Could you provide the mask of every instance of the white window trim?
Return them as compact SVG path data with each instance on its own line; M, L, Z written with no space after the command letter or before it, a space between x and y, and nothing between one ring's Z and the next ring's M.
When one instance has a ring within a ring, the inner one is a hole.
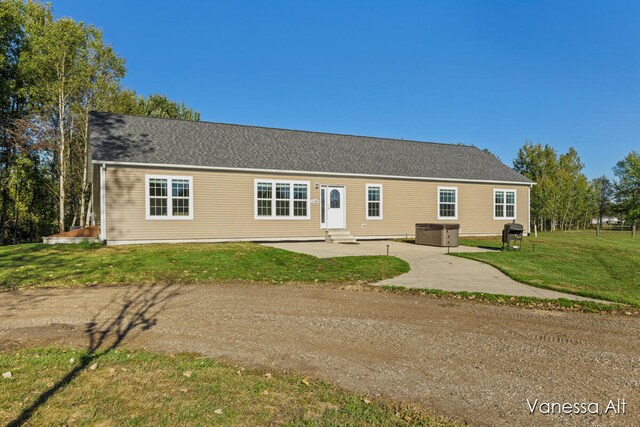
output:
M383 220L383 184L376 184L372 183L370 184L366 184L365 189L365 214L367 220ZM380 216L369 216L369 209L368 211L369 206L368 205L370 201L368 197L369 195L369 187L378 187L380 191Z
M194 197L193 180L192 176L154 175L145 175L145 202L146 220L193 220L193 203ZM165 216L150 215L150 205L149 182L150 179L167 179L167 215ZM189 216L173 216L172 195L172 179L188 180L189 184Z
M437 189L437 205L436 203L437 209L437 216L438 220L458 220L458 208L459 196L458 187L438 186ZM444 217L440 215L440 190L455 190L455 215L451 217Z
M493 220L512 220L517 219L517 189L508 189L494 188L493 193L493 201L492 205L493 211ZM495 208L496 204L495 200L496 196L496 192L504 192L504 201L502 204L504 208L503 212L504 212L505 216L499 217L495 216ZM506 192L514 192L514 215L510 217L506 215Z
M254 220L310 220L310 212L311 208L310 197L311 190L310 181L275 180L271 179L254 179ZM276 216L276 200L275 195L276 187L276 183L290 184L291 188L289 202L290 200L290 216ZM258 216L258 183L268 183L272 184L272 196L271 200L272 204L272 216ZM303 184L307 186L307 212L306 216L293 216L294 200L302 200L300 199L294 199L293 184Z

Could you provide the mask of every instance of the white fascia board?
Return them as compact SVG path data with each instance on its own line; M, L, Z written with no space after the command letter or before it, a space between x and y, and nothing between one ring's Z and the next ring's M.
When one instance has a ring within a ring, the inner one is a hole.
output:
M238 172L251 172L281 174L313 175L326 176L365 177L388 179L414 180L427 181L452 182L486 183L489 184L499 184L522 185L531 186L536 184L532 183L509 181L489 180L455 179L424 177L400 176L387 175L367 174L311 171L246 168L208 166L152 163L126 162L93 160L92 164L100 164L118 166L127 166L157 168L184 169L191 169Z

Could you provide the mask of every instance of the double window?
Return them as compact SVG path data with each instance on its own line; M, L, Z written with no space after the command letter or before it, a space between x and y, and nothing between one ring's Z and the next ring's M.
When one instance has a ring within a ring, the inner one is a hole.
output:
M494 219L516 219L516 190L508 190L494 189Z
M192 177L188 176L169 176L145 175L146 187L146 219L193 219L193 208Z
M368 220L383 219L382 196L382 184L366 184L366 219Z
M458 187L438 187L438 220L453 220L457 219L458 205Z
M309 219L309 182L276 180L255 180L255 219Z

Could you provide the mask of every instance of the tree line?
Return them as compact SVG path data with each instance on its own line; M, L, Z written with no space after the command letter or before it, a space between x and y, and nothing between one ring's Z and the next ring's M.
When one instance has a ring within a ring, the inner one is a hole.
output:
M528 140L519 151L513 163L514 169L535 182L530 194L531 222L541 231L584 229L592 225L595 218L601 226L604 217L614 216L625 223L632 224L640 222L640 154L634 150L630 151L613 169L615 180L604 176L589 180L582 171L584 167L576 150L572 147L565 153L558 154L555 149L547 145L535 144Z
M65 230L72 226L85 226L90 224L92 203L88 172L88 111L94 110L128 114L199 120L200 114L182 103L174 102L161 95L139 96L134 90L124 87L125 61L104 40L99 28L68 18L55 19L51 4L30 0L0 0L0 244L36 241L42 236Z
M200 121L200 114L182 103L174 102L161 95L141 96L121 83L126 73L125 62L103 39L102 32L96 27L68 18L55 19L51 4L32 0L0 0L0 244L37 241L43 236L66 230L72 226L88 226L92 217L91 187L89 182L88 111L93 110ZM614 167L614 181L604 176L590 180L582 173L584 166L574 147L559 155L552 147L527 141L519 151L513 165L514 169L536 182L531 191L531 221L542 231L581 229L588 227L593 219L613 215L629 223L640 221L640 154L633 150Z

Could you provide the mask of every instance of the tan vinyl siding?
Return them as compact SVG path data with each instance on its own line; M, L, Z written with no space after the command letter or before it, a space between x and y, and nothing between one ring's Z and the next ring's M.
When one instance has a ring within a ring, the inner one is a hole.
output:
M309 204L310 219L254 219L254 179L310 181L310 199L320 199L320 189L313 184L342 185L346 186L346 227L355 236L396 236L413 235L416 222L444 222L461 223L461 234L498 234L507 220L493 220L493 189L513 189L517 191L517 220L528 232L528 185L516 185L420 181L414 180L279 174L178 169L107 166L106 175L107 219L107 241L127 240L259 239L278 238L319 238L325 235L320 226L320 204ZM189 176L193 178L193 219L146 219L145 179L146 175ZM437 220L437 190L439 186L458 187L458 220L442 221ZM366 220L366 184L383 184L383 220ZM99 201L99 193L93 198Z

